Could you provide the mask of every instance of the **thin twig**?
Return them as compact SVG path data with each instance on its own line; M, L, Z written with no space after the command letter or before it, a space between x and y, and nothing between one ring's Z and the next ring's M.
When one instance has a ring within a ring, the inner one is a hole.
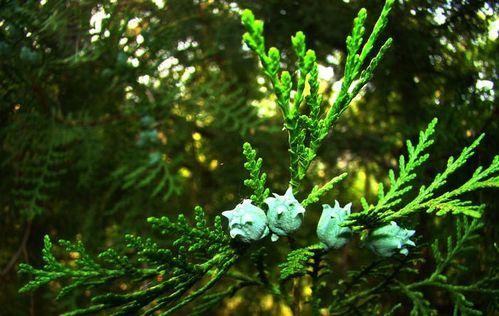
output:
M28 219L27 224L23 237L20 245L18 249L12 257L9 262L0 274L0 275L4 276L8 274L19 258L22 253L23 249L25 249L28 240L31 232L31 227L32 221Z

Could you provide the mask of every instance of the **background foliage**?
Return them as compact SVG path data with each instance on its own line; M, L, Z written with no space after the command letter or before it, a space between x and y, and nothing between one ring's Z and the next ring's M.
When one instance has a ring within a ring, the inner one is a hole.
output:
M302 29L307 35L308 45L316 51L322 90L332 97L337 91L345 56L344 40L351 28L353 17L362 6L369 10L368 25L372 25L381 1L315 1L307 4L297 1L0 1L0 137L2 144L0 158L0 305L5 315L54 314L82 304L86 296L71 295L56 303L50 291L56 291L61 284L51 283L49 289L23 295L16 294L24 280L16 274L19 261L40 266L43 235L48 234L54 239L81 240L92 253L110 246L124 248L122 233L150 234L145 218L189 212L201 204L210 218L231 207L252 192L240 181L247 177L240 146L249 140L264 160L267 183L273 192L284 192L288 179L286 135L280 131L281 119L270 95L270 86L258 68L257 58L241 45L240 9L249 8L266 23L265 34L268 45L283 48L283 65L293 65L289 36ZM352 201L354 209L360 210L359 196L376 197L377 185L396 164L397 157L404 152L403 139L414 139L435 115L440 119L431 153L432 163L424 168L418 181L425 182L445 166L448 155L467 145L484 131L487 135L467 171L454 175L448 182L462 183L478 165L489 163L498 147L497 92L497 5L492 1L397 1L384 35L395 39L370 84L339 121L319 151L320 159L314 162L305 184L321 183L346 170L350 175L325 197L330 200ZM472 198L488 205L484 217L486 223L474 245L479 254L464 255L470 280L498 262L493 243L498 238L495 193L485 191ZM248 288L223 303L220 312L275 313L280 307L265 295ZM422 214L416 229L424 244L454 231L451 219L433 219ZM370 261L365 250L348 247L332 258L339 276ZM300 235L313 236L320 210L311 208ZM444 313L453 309L437 290L424 294ZM493 310L493 302L478 299L478 306L482 311ZM275 265L282 260L277 257L268 259L267 265ZM420 265L420 272L432 271L427 263ZM289 249L275 249L282 259ZM70 252L67 263L75 262Z

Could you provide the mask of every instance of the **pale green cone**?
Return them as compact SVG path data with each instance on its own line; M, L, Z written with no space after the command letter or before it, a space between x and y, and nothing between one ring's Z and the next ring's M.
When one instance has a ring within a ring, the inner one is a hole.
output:
M297 230L301 226L305 209L294 196L291 188L290 188L281 196L274 193L274 197L270 197L265 200L265 202L268 206L267 216L270 230L273 232L271 239L275 241L281 236L287 236Z
M377 254L384 257L388 257L398 253L405 255L408 255L409 251L406 246L415 246L415 243L409 239L409 238L415 234L415 230L410 230L399 227L394 221L389 224L373 230L369 234L366 241L367 247Z
M351 211L351 203L349 203L342 208L336 200L335 202L334 208L327 204L323 204L323 211L317 226L317 234L320 241L327 245L328 248L338 249L345 245L348 241L352 233L350 228L341 226L349 216Z
M236 238L247 243L259 240L268 235L269 231L267 224L267 218L263 210L253 205L250 199L245 199L232 210L222 212L222 215L229 220L229 229L231 238Z

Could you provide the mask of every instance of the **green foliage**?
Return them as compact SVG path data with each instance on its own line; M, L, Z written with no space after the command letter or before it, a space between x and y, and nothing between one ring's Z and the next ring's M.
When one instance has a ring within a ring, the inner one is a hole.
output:
M499 293L499 276L494 272L490 275L466 285L455 284L452 280L453 276L452 269L456 269L462 271L468 271L467 267L458 258L466 252L477 250L472 245L473 241L477 239L479 232L483 226L481 222L475 219L471 221L465 217L457 221L455 238L448 236L446 242L446 248L443 252L440 250L438 238L431 246L432 252L436 265L431 275L421 281L409 284L398 283L394 289L399 289L413 302L413 308L410 315L431 315L436 314L429 301L425 299L422 290L428 287L436 287L446 292L454 303L454 315L482 315L481 311L474 308L474 304L466 295L469 293L478 293L483 296L497 297Z
M352 215L350 218L351 222L348 224L352 224L357 220L365 223L366 226L379 224L384 215L388 211L397 207L402 201L402 197L410 191L412 187L409 183L416 178L415 169L428 160L429 154L424 152L434 143L432 136L435 131L435 127L438 119L434 119L428 126L426 130L420 132L417 144L415 148L409 139L406 143L409 155L405 163L406 159L402 154L399 159L399 166L400 170L398 178L392 169L389 170L389 176L390 186L389 190L385 195L383 183L379 183L378 194L378 203L374 206L370 206L364 197L361 201L363 207L363 211ZM355 227L358 229L361 227Z
M334 186L341 181L346 178L348 174L344 173L340 175L333 178L327 182L327 183L320 187L318 186L314 186L309 194L305 200L303 200L301 204L305 207L309 205L318 201L322 195L333 189Z
M187 113L209 122L215 128L223 129L232 132L237 132L243 136L247 136L249 131L254 129L261 125L263 119L258 116L257 107L250 104L250 100L246 98L247 91L242 87L238 86L236 80L229 80L222 78L218 73L199 76L192 76L186 83L186 85L196 87L187 98L182 100L193 107L186 109ZM204 110L201 114L199 108Z
M385 195L383 184L379 184L378 199L376 206L370 206L364 198L362 201L363 211L350 216L350 221L346 224L358 230L367 227L371 227L399 219L418 211L424 210L428 213L436 211L436 215L442 216L448 213L457 214L462 214L473 217L480 217L485 205L474 205L470 202L457 199L454 197L482 188L493 188L499 186L499 179L497 175L499 168L499 156L495 156L488 168L478 167L470 178L463 184L456 189L450 190L436 196L435 191L445 185L449 176L465 164L474 153L475 149L483 138L483 134L478 137L471 145L463 149L458 158L450 157L444 171L437 174L431 183L427 186L421 186L417 194L412 200L401 206L402 196L411 191L412 186L407 184L416 177L414 170L428 160L429 155L423 152L434 142L431 138L437 121L435 118L425 131L420 133L418 144L414 147L411 142L407 140L408 156L407 162L402 154L399 159L400 175L396 178L393 170L389 171L390 189Z
M324 245L319 243L304 248L300 248L289 252L286 258L286 261L279 265L280 271L280 280L283 281L287 280L291 278L299 277L307 274L311 271L310 267L312 266L314 257L317 262L319 257L324 251Z
M402 201L401 197L406 193L410 191L412 187L408 183L416 178L415 169L428 160L429 154L425 153L425 150L429 148L433 143L432 137L437 123L437 119L434 119L428 126L426 130L420 132L418 144L414 147L409 139L407 142L408 156L407 163L405 163L405 158L402 154L399 159L400 175L396 178L393 170L389 170L390 188L386 195L383 190L383 184L379 183L378 198L378 202L372 212L379 212L384 209L389 209L395 207ZM367 204L364 200L363 205Z
M379 62L391 44L391 39L386 41L374 58L369 61L368 66L363 69L367 57L371 52L378 37L385 27L388 20L388 16L394 1L386 1L380 16L370 36L363 46L364 25L367 14L365 10L360 10L359 14L355 20L352 35L347 38L348 55L346 61L341 91L331 107L325 112L321 113L322 98L319 94L318 69L315 52L306 49L305 36L302 32L298 32L291 39L295 53L298 59L297 81L294 85L289 71L280 71L280 51L273 46L266 52L263 34L263 22L255 19L252 12L247 10L242 13L242 22L248 32L243 35L243 40L259 57L264 69L272 84L280 108L284 118L284 125L289 135L290 168L291 176L290 185L297 190L310 165L316 156L318 148L327 135L333 124L348 107L350 103L371 78ZM307 76L310 89L310 94L304 99L304 92ZM304 100L309 111L308 115L299 113ZM291 101L291 92L295 86L293 101Z
M254 194L251 195L250 198L255 204L257 206L262 206L265 200L270 194L270 190L267 188L265 188L265 183L267 179L267 175L265 172L261 172L261 169L263 161L262 158L257 158L256 154L256 150L253 149L250 144L246 142L243 145L243 154L247 160L244 164L245 169L249 172L251 178L244 180L244 184L248 187L253 190Z
M170 208L201 201L215 213L242 198L235 188L241 179L223 159L234 156L226 141L235 134L254 137L252 144L266 145L258 153L266 158L267 172L262 172L262 160L248 142L243 144L244 166L250 175L243 183L252 190L251 199L260 208L272 189L280 187L282 155L277 136L259 125L255 107L251 106L252 91L240 87L255 74L241 66L245 61L231 62L223 59L233 57L222 48L207 45L204 41L230 40L234 30L225 25L238 9L236 3L193 2L194 6L178 7L174 0L162 14L154 14L151 3L88 3L87 17L81 17L85 40L66 43L69 48L60 55L47 53L62 24L69 22L61 1L50 3L50 11L37 3L32 10L41 8L45 17L32 25L36 39L22 33L23 42L12 49L20 55L12 60L38 65L48 58L51 62L44 66L61 64L78 78L71 85L79 88L50 94L57 110L37 106L43 102L34 100L34 110L25 113L68 128L69 139L46 147L71 153L71 157L85 156L71 172L80 185L95 188L93 197L105 192L103 199L95 203L93 220L108 220L99 210L131 209L141 214L149 209L163 207L166 199ZM436 119L421 134L417 145L407 142L408 156L399 158L399 175L390 170L388 192L380 184L376 204L368 205L369 189L362 193L363 211L352 213L347 224L366 236L370 231L392 220L404 220L404 226L418 229L416 245L406 257L397 255L380 260L358 255L368 250L353 246L343 253L328 252L322 244L305 245L313 242L309 235L304 241L288 237L292 251L281 242L267 251L260 241L244 245L229 237L220 217L216 216L211 226L202 207L195 207L193 225L181 214L175 222L171 217L149 217L148 221L161 238L146 237L135 233L126 235L123 250L114 239L121 226L108 225L107 238L117 243L94 257L88 243L61 240L54 246L47 234L43 253L44 266L35 269L36 262L21 265L20 270L35 277L19 290L26 293L48 284L60 289L58 299L66 299L83 291L90 296L90 301L72 304L67 315L101 313L117 315L167 315L186 311L206 315L234 296L247 295L243 308L259 304L263 295L271 295L274 303L289 306L295 314L319 315L322 308L333 315L405 313L406 298L414 303L413 313L428 314L447 307L423 295L425 287L435 287L449 294L455 312L475 314L486 307L472 303L469 292L497 297L497 271L490 269L489 276L460 286L465 259L459 258L482 227L478 220L458 222L456 238L450 238L445 252L434 243L433 249L435 268L429 277L419 273L425 260L425 240L433 241L439 232L418 231L426 221L413 215L421 214L482 216L484 206L461 200L460 196L478 189L497 187L499 162L497 155L489 167L478 167L471 177L456 189L438 193L451 178L461 166L470 159L483 135L456 158L450 158L444 171L410 196L417 180L416 171L428 158L427 150L432 142ZM247 30L243 40L257 55L270 81L288 133L290 184L298 196L309 183L304 180L330 130L370 79L393 40L377 43L395 1L387 0L371 34L365 39L366 10L360 9L347 42L341 86L334 100L320 93L318 54L306 47L304 33L298 32L290 39L297 61L294 71L281 71L281 65L292 65L287 55L274 48L266 49L262 21L256 20L249 9L242 12L242 21ZM48 172L64 162L45 148L37 154L43 159L29 161L41 168L33 172L28 168L21 172L43 181L34 183L33 190L23 196L35 199L30 205L40 205L52 200L42 192L58 184L57 197L64 182L61 174ZM17 170L16 157L29 157L36 145L52 137L25 145L15 143L12 130L8 134L6 171ZM313 187L301 206L311 206L343 180L348 187L345 172L321 185ZM338 129L338 143L347 142L353 153L360 153L361 142L348 142L352 134L362 128L355 113L344 124L353 124L354 128ZM103 27L95 38L88 35L88 18L94 10L104 10ZM69 102L60 102L83 92L94 92L95 100L85 100L91 114ZM173 54L181 60L179 67L170 67L166 78L158 67ZM325 147L321 163L329 167L338 159ZM132 30L125 30L131 16L138 16L139 26ZM387 123L372 119L370 127L383 131ZM23 130L16 114L12 114L13 131ZM67 87L61 82L48 80L54 91ZM476 263L478 270L466 274L466 278L488 272ZM5 23L11 28L18 17L9 14ZM316 218L311 207L305 220ZM26 177L20 186L27 186L32 182ZM17 95L30 94L10 87ZM398 95L386 94L387 103ZM10 46L16 37L7 33ZM216 16L224 14L228 20L217 20ZM100 78L89 84L84 78ZM116 214L119 223L126 212ZM174 25L163 25L163 21L175 21ZM379 115L388 117L389 107ZM383 137L381 143L390 143L391 139ZM68 104L74 105L74 111L66 110ZM351 170L359 166L352 159ZM364 130L362 138L372 135Z
M245 10L242 14L242 22L248 31L243 36L243 40L251 49L257 53L265 72L272 84L277 99L277 103L283 113L284 125L289 134L290 171L291 175L290 184L294 189L298 189L301 181L305 176L310 165L316 156L318 149L334 123L346 109L351 102L370 79L384 54L391 44L391 39L386 41L374 58L369 61L368 66L363 69L366 59L373 49L377 39L387 24L388 16L394 1L386 1L380 16L370 36L363 46L364 25L367 13L362 9L355 20L352 35L347 38L347 48L348 52L341 90L333 105L326 111L321 112L322 98L319 94L318 69L315 51L306 49L305 36L302 32L297 32L291 41L298 60L297 64L296 83L292 82L292 77L288 71L281 71L280 64L280 51L273 46L266 52L263 34L263 22L255 19L251 11ZM304 91L307 77L311 92L304 98ZM299 113L304 100L308 111L308 115ZM292 102L291 97L292 90L294 94Z
M334 314L345 314L358 308L359 304L368 305L370 301L377 299L382 295L404 295L414 304L410 315L432 315L437 313L435 303L426 299L424 293L428 293L427 288L434 287L444 290L454 304L454 314L461 314L482 315L480 311L473 308L474 305L470 297L465 296L471 293L478 293L482 296L494 298L497 294L498 279L495 270L491 270L489 275L477 281L468 281L468 285L462 285L453 281L460 276L458 272L469 272L467 266L460 257L467 252L478 250L470 245L477 239L483 224L477 219L470 220L464 217L456 222L455 238L448 236L445 251L440 251L438 239L433 242L431 248L435 263L433 270L428 277L422 276L420 268L424 261L417 252L397 262L391 262L395 259L385 259L373 262L358 270L350 270L348 278L340 282L340 287L334 291L337 295L328 309ZM407 274L412 274L418 276L419 281L407 283ZM379 283L373 286L368 283L374 278L379 279Z
M332 298L328 307L329 312L333 315L340 315L356 313L360 308L368 313L377 308L374 302L380 299L382 294L389 295L393 295L397 293L389 291L391 285L401 274L418 274L416 267L422 260L417 258L410 255L399 260L387 259L375 260L357 269L349 269L346 277L339 280L338 287L334 289ZM383 305L382 310L387 311L387 307ZM394 309L399 304L394 304Z
M121 279L133 289L127 294L96 294L92 298L89 307L75 310L64 315L79 315L114 309L113 315L124 315L132 313L143 315L149 315L159 310L165 310L161 315L170 314L196 298L202 295L225 274L238 257L229 245L229 239L223 229L220 217L216 217L213 227L208 225L202 207L195 207L195 225L189 225L184 216L180 215L177 221L172 221L166 217L147 219L154 229L164 237L173 236L172 248L164 248L151 239L130 235L126 235L126 246L134 252L134 257L127 255L120 255L113 249L108 249L100 253L96 259L92 258L81 242L72 243L61 239L59 244L65 252L77 258L72 264L61 264L53 254L53 245L49 236L45 236L43 254L45 264L42 269L37 269L27 264L20 265L20 272L33 274L36 278L25 285L19 292L30 291L53 281L70 279L71 283L61 288L57 297L59 300L77 288L94 288L100 286L107 286ZM190 289L209 274L209 279L203 286L189 293ZM145 282L149 283L145 289L140 285ZM154 301L155 305L148 305Z
M151 152L145 161L138 161L138 166L130 171L129 166L123 166L115 171L114 176L124 180L122 187L125 190L131 189L136 190L149 187L150 194L153 199L160 193L163 201L167 200L174 194L180 194L181 186L180 176L174 172L173 168L177 167L182 158L183 157L178 157L173 161L167 162L160 152Z
M21 214L29 219L33 219L34 217L43 213L43 203L47 201L49 197L47 191L59 185L58 179L65 171L63 168L59 169L67 157L63 151L57 149L54 145L49 143L47 148L42 148L30 158L23 162L22 168L24 173L22 177L19 177L17 185L20 188L14 192L17 198L16 203L21 210Z
M15 197L15 206L25 218L32 219L36 216L42 214L53 190L59 186L61 178L67 171L66 162L71 159L71 152L67 149L81 137L81 130L71 130L57 123L53 120L48 120L37 113L19 115L15 123L7 128L4 145L7 152L6 158L3 162L3 166L15 164L18 174L13 185L12 192ZM19 139L19 133L26 129L30 131L25 134L25 139ZM40 133L36 129L41 129Z
M368 63L365 59L370 55L379 36L386 26L388 19L388 15L393 5L394 0L387 0L371 33L363 45L365 30L364 24L367 17L367 10L361 9L354 21L354 25L351 35L347 37L347 54L343 80L340 93L332 106L331 110L327 113L323 130L322 138L324 138L327 131L331 125L346 109L355 96L359 93L360 89L371 79L374 71L383 57L387 50L391 46L392 38L387 39L377 53ZM368 66L364 68L367 63Z
M495 156L493 161L488 168L479 167L476 169L471 178L459 187L444 193L438 197L434 197L434 191L445 184L448 176L464 165L469 158L474 154L474 149L477 147L484 135L483 134L478 138L468 147L464 148L456 160L451 156L448 160L446 168L442 173L437 174L432 183L428 187L422 186L416 198L399 211L399 214L386 216L390 219L395 218L395 216L403 216L422 208L427 208L427 212L431 212L438 210L436 215L443 215L449 212L456 214L462 214L474 217L480 217L483 209L484 205L476 206L472 205L470 201L461 201L453 198L464 193L483 188L493 188L499 186L499 177L496 175L499 170L499 156Z

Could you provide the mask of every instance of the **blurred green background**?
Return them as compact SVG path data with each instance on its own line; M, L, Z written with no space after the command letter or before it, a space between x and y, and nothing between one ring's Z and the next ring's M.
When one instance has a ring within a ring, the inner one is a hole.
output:
M247 7L265 21L267 44L283 49L283 63L294 68L290 36L300 29L307 35L308 46L316 51L320 67L319 72L326 101L337 93L345 52L345 40L357 11L364 6L369 12L367 25L372 26L382 5L382 1L277 1L127 0L103 1L71 0L1 1L0 11L0 315L54 315L84 302L89 293L78 293L58 303L53 299L58 283L27 296L16 293L26 278L16 274L19 261L40 265L43 234L71 240L80 239L94 252L110 246L122 249L124 233L152 234L144 219L150 216L192 214L193 206L200 204L213 216L231 208L249 193L241 181L246 178L241 152L243 141L250 141L263 157L271 191L284 192L288 181L287 139L268 84L254 55L242 45L239 12ZM431 152L431 163L421 170L419 182L429 181L448 159L484 131L488 135L471 164L488 164L499 147L497 110L498 6L496 1L448 0L443 1L399 0L392 11L386 35L394 38L394 44L370 83L335 126L311 168L305 187L320 184L346 170L350 176L325 197L325 201L351 202L358 210L360 197L374 198L377 182L386 180L388 169L396 167L396 158L405 151L403 139L415 139L418 133L434 116L439 118L436 143ZM473 199L489 205L485 214L486 227L477 247L482 255L475 256L467 278L494 264L487 254L497 237L497 200L491 191L473 195ZM285 314L266 296L248 289L219 307L218 314ZM452 231L453 218L436 219L421 214L416 228L424 243ZM364 249L346 248L330 258L336 263L338 277L371 257ZM315 242L315 224L320 214L319 207L309 210L299 239L304 245ZM450 310L449 302L437 292L428 294L443 314ZM281 261L288 249L273 245L277 255L269 260ZM470 175L473 165L453 178L457 183Z

